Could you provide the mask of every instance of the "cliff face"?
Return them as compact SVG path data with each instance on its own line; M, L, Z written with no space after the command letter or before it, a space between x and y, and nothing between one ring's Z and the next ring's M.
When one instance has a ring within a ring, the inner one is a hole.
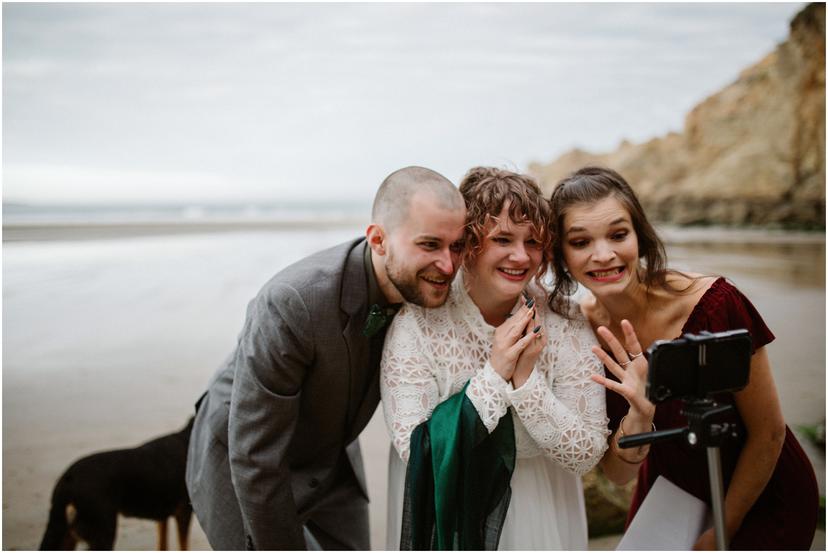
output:
M810 4L791 21L789 38L758 63L743 71L735 82L697 105L686 117L683 132L669 134L642 144L623 143L616 151L605 154L593 154L578 150L570 151L548 165L533 163L528 169L541 183L547 195L559 180L584 165L595 164L610 167L620 172L635 189L648 213L654 220L685 224L776 225L823 228L825 223L825 4Z

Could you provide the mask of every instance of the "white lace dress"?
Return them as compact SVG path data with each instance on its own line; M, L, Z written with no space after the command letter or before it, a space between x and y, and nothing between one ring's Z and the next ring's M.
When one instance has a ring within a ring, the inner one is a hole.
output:
M518 390L501 378L488 363L495 328L486 323L464 287L462 270L455 280L448 301L440 308L426 309L406 303L396 316L386 336L381 365L381 391L384 414L392 441L389 463L389 487L386 549L399 549L405 470L409 454L410 436L416 426L429 418L435 407L470 383L466 393L490 433L508 409L514 420L517 460L511 483L512 495L499 545L500 550L587 549L586 517L580 476L597 464L607 446L607 424L604 388L590 380L590 374L600 373L600 363L590 349L596 341L587 321L578 313L569 321L548 310L543 290L532 285L528 291L535 299L549 340L527 382Z

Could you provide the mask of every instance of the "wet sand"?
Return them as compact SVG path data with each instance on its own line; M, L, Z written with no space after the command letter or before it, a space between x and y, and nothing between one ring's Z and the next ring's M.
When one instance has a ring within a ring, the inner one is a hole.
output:
M51 488L64 469L76 458L103 449L130 447L183 426L211 373L232 347L242 321L246 302L273 272L293 260L359 233L357 229L332 230L318 235L272 233L154 238L114 238L105 242L4 244L3 437L3 549L36 549L46 524ZM718 245L674 244L669 250L676 265L730 275L754 302L778 337L769 351L786 418L792 426L820 421L825 415L825 348L824 241L789 244ZM361 438L369 481L373 549L384 548L385 494L389 441L379 409ZM116 548L128 550L155 549L157 536L154 522L121 518ZM809 447L823 494L825 470L823 455ZM191 533L191 549L204 550L210 548L196 522ZM613 548L613 537L590 542L594 549ZM826 543L822 532L814 546ZM177 545L171 528L170 545Z

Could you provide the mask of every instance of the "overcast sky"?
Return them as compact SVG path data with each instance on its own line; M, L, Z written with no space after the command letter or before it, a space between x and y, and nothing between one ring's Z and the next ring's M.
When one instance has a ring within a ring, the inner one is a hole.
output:
M5 201L228 201L304 199L370 199L383 176L404 165L426 165L457 182L469 167L482 164L524 169L530 161L549 161L575 146L594 151L612 150L625 138L638 142L682 128L685 113L702 99L736 79L741 70L762 58L787 36L789 22L802 4L16 4L3 3L3 196Z

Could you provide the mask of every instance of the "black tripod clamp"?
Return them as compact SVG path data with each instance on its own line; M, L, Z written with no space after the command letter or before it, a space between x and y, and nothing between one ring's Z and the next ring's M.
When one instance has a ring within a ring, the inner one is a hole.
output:
M687 402L682 410L682 414L688 418L688 427L636 434L618 439L618 446L623 449L631 448L658 442L684 437L692 448L706 447L720 447L726 440L739 438L737 425L730 423L714 423L710 421L716 417L734 408L731 404L719 405L709 399L698 399Z

